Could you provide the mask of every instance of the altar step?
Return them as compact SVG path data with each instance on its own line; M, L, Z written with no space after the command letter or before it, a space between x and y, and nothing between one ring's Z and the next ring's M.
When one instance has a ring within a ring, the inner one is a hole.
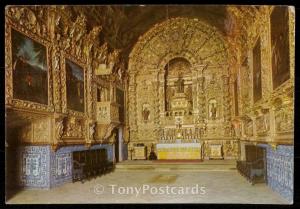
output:
M188 162L190 161L184 162L158 162L147 160L126 160L128 161L123 161L116 164L116 171L171 171L231 171L236 170L236 161L234 160L206 160L202 162Z

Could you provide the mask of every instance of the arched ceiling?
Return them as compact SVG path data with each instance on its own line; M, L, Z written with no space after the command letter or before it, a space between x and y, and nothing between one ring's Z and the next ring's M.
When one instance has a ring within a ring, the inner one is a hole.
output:
M214 27L201 20L181 17L172 18L155 25L148 31L142 35L134 46L129 56L129 71L139 71L140 73L152 71L159 71L172 59L178 57L182 57L188 60L195 67L200 65L203 66L226 66L228 63L228 56L227 45L221 33Z
M143 34L156 24L164 21L169 18L182 17L196 18L216 28L224 35L226 35L228 31L228 22L233 20L229 18L231 10L227 9L233 6L217 5L106 5L100 6L68 6L70 10L75 16L83 12L87 18L88 27L91 28L98 25L102 25L103 29L99 38L101 42L106 41L108 42L111 48L122 49L123 56L127 57L140 36ZM249 17L255 16L256 13L259 9L259 7L253 6L234 6L238 13L243 14L249 14ZM247 19L251 21L251 18L244 18Z

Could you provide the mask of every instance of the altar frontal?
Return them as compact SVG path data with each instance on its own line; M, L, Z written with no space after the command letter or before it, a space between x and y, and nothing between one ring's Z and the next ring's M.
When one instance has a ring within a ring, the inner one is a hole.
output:
M158 160L183 160L181 159L190 160L198 160L202 159L201 150L201 143L174 143L172 144L157 144L156 146L157 150L157 154Z

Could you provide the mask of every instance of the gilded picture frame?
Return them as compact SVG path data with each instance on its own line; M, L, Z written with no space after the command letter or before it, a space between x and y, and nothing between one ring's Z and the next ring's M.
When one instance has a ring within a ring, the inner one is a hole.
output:
M5 91L5 103L10 106L14 108L31 109L41 111L46 111L50 112L54 111L53 98L52 92L53 92L52 66L50 61L51 59L50 49L51 47L50 42L43 37L37 35L26 28L16 24L8 18L6 18L5 37L5 85L6 86ZM32 101L14 98L13 93L14 89L13 84L13 62L12 55L13 57L12 46L12 32L13 30L21 34L25 37L45 47L46 51L47 75L48 89L47 94L48 92L48 104L44 104Z
M62 69L63 69L61 77L62 79L62 83L63 95L62 97L64 101L63 100L62 106L63 112L73 116L85 117L87 114L87 100L86 102L87 96L87 77L86 79L87 73L87 69L86 65L82 62L76 59L72 56L67 54L63 54L63 57L61 65L62 65ZM75 64L76 65L82 68L83 72L83 77L84 83L83 87L84 97L83 101L84 107L82 112L80 111L68 108L68 104L67 97L68 99L67 92L67 83L66 60L68 60Z

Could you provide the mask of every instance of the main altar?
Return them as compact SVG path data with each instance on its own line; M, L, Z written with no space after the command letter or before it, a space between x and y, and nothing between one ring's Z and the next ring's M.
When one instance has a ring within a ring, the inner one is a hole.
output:
M181 73L177 79L178 80L174 80L174 85L173 89L176 90L170 95L168 95L169 99L167 102L168 107L167 116L175 119L175 124L165 127L161 132L161 136L159 142L156 146L158 160L175 160L179 159L192 160L198 160L202 159L202 146L200 139L201 135L201 131L198 127L197 129L194 124L183 124L183 120L188 117L192 115L192 104L191 89L187 87L184 92L184 80Z
M158 160L172 160L177 159L175 160L182 159L191 160L202 159L201 144L202 143L170 143L166 144L157 144L156 146L157 152L157 156Z

